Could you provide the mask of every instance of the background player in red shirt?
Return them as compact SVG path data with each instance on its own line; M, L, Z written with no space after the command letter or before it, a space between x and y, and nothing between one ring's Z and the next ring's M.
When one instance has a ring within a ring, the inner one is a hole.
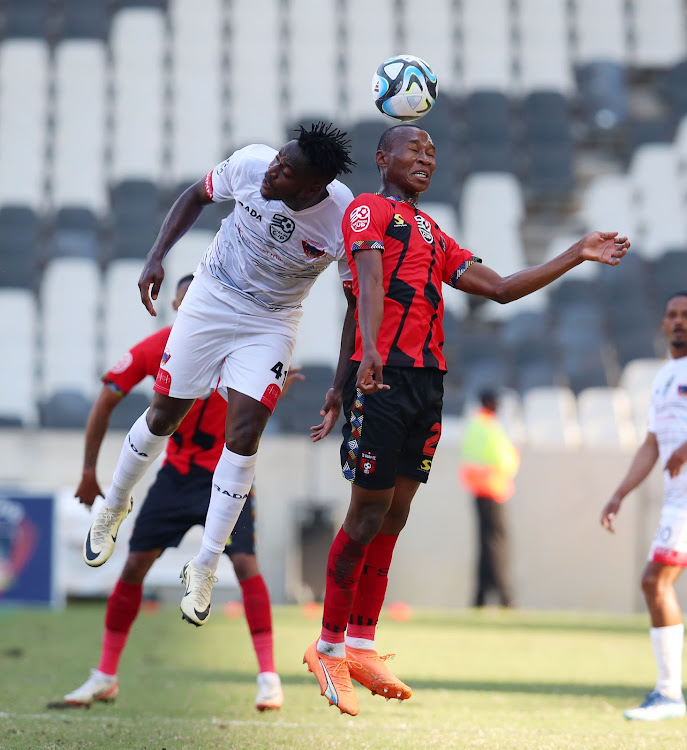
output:
M168 442L165 461L149 491L135 524L130 542L130 551L122 573L108 600L99 666L83 685L65 696L65 703L90 706L94 701L113 701L118 694L117 668L131 627L140 610L144 579L153 564L166 548L177 546L187 531L196 524L203 525L209 504L212 476L224 443L224 432L227 404L216 390L206 399L196 401ZM232 563L242 591L244 608L259 666L256 706L259 710L280 708L284 700L279 677L275 670L269 593L258 568L255 552L254 495L252 489L225 550ZM137 344L102 378L104 385L90 413L86 429L85 450L82 478L75 494L83 504L91 506L98 495L103 496L96 474L97 457L113 410L132 388L148 376L156 377L171 326L156 332ZM190 274L178 282L173 308L178 308L193 278ZM302 379L302 375L291 373L292 378Z
M393 675L375 649L375 628L386 592L387 576L396 540L406 522L412 500L420 484L427 480L440 435L444 372L442 283L505 304L542 288L587 259L616 266L631 244L616 233L590 233L552 261L503 278L444 233L432 218L417 208L418 195L428 188L435 168L435 147L428 133L413 125L398 125L383 132L375 158L381 175L381 191L376 194L362 194L351 203L343 219L343 233L357 299L356 347L344 386L343 407L347 419L341 451L343 473L353 484L348 514L329 552L321 638L308 648L303 659L318 680L322 694L343 712L356 715L358 704L351 677L375 693L401 700L411 697L411 689ZM321 429L313 428L313 441L325 437Z

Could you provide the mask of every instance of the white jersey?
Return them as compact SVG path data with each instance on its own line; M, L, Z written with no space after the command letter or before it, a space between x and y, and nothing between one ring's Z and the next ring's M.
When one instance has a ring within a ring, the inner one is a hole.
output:
M214 202L236 200L234 211L224 219L202 262L213 277L245 298L251 307L254 302L271 311L291 311L300 306L317 277L332 261L338 261L341 280L349 283L352 277L346 258L341 228L343 214L353 197L351 191L336 179L327 186L329 196L314 206L295 212L278 200L267 200L259 193L264 173L278 152L265 145L251 145L235 152L231 157L214 168L205 178L206 193Z
M662 468L676 448L687 440L687 356L667 361L657 374L654 380L648 415L648 431L656 435L659 452L659 460ZM664 504L687 509L687 465L683 465L680 474L673 478L664 469Z

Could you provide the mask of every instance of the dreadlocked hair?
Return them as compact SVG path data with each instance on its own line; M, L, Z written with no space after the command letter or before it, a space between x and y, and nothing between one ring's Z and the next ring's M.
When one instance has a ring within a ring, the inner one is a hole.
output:
M313 169L333 180L341 173L349 173L356 163L350 158L350 140L346 137L347 133L336 128L332 125L321 122L313 123L308 131L300 124L297 143Z

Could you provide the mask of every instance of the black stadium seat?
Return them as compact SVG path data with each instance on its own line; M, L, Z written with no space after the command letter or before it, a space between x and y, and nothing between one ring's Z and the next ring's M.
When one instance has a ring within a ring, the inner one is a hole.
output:
M5 206L0 209L0 286L30 288L34 287L37 268L39 237L39 223L38 218L32 209L26 206Z

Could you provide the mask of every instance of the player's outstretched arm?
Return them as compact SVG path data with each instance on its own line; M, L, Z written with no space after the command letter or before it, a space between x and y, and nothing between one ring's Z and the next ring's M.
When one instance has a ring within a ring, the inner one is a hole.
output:
M114 408L123 399L123 392L114 390L105 385L100 392L90 411L86 426L84 460L81 480L74 495L81 503L91 507L97 495L104 496L96 477L96 466L100 448L109 424L110 416Z
M455 287L471 294L488 298L503 304L519 299L548 285L584 261L593 261L616 266L629 250L630 243L626 237L619 237L617 232L593 232L585 236L567 250L555 258L540 265L520 271L503 278L494 270L480 263L473 263L455 282Z
M347 302L347 308L342 328L339 357L332 387L327 392L324 405L320 411L320 415L324 419L317 425L311 426L310 431L311 441L316 442L327 436L335 426L341 410L342 402L342 393L346 372L352 355L355 349L355 342L356 324L355 320L356 300L352 290L347 285L343 289Z
M602 510L601 521L602 526L610 532L614 534L613 522L619 511L622 502L626 495L640 485L649 474L658 459L658 444L654 433L649 432L641 446L637 450L632 460L628 471L609 501Z
M152 317L157 315L152 302L157 299L164 276L162 261L173 245L191 228L206 205L212 202L205 189L205 179L203 178L186 189L173 204L163 222L157 237L147 256L145 265L138 282L141 300Z

